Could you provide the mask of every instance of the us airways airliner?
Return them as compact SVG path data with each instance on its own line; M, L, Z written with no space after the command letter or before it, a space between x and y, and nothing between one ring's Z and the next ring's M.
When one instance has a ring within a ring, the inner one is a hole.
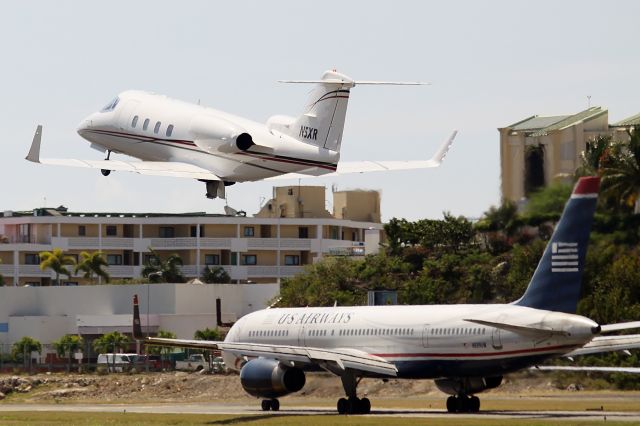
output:
M233 325L223 342L157 338L146 338L146 344L221 350L227 365L239 371L241 384L249 394L262 399L262 410L279 410L278 397L301 390L305 384L305 370L319 368L330 372L341 378L346 397L337 400L338 413L370 413L372 403L366 398L357 398L357 386L361 378L434 379L439 389L451 395L445 403L449 412L478 412L481 402L475 394L500 385L504 374L531 367L552 358L640 348L640 335L601 336L602 333L640 327L640 321L602 326L588 318L576 314L591 224L596 205L599 177L586 177L578 181L524 295L511 304L290 308L261 310L245 316ZM134 296L133 335L142 339L137 296Z
M42 126L38 126L26 159L36 163L92 168L100 169L105 177L113 171L129 171L141 174L190 178L205 182L208 198L225 198L225 187L235 183L277 178L295 178L381 171L419 169L439 166L447 153L457 132L453 133L429 160L417 161L378 161L340 162L340 151L350 89L358 85L420 85L425 83L357 81L334 70L325 72L320 80L303 80L281 81L285 83L316 83L302 114L298 118L280 115L273 116L264 124L209 108L142 91L127 91L120 94L99 111L88 116L79 124L78 133L96 149L106 153L106 160L54 159L40 158ZM122 153L142 161L111 160L111 153Z

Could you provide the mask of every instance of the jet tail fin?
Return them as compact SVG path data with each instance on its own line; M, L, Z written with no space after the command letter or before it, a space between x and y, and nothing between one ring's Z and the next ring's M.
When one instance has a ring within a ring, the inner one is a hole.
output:
M32 141L32 143L28 154L25 158L29 161L37 163L40 163L40 151L42 131L42 125L38 125Z
M577 182L570 198L566 204L562 215L527 288L523 296L513 304L539 309L569 313L575 313L581 290L582 273L584 266L591 225L596 207L600 181L600 177L582 177Z
M139 340L145 339L144 338L141 327L139 307L138 298L137 294L133 296L133 325L132 330L134 339Z

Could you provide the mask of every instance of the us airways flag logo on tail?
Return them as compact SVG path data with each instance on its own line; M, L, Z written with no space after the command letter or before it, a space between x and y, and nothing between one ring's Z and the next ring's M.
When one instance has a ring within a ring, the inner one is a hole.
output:
M569 243L567 242L552 242L551 259L552 272L579 272L579 258L578 243L574 242Z

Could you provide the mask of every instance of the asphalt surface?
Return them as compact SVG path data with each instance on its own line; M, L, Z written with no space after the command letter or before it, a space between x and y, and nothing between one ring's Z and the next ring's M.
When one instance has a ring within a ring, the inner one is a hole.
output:
M252 405L221 403L188 403L182 404L164 403L162 404L15 404L0 404L0 412L17 411L51 411L74 412L114 412L147 413L222 414L233 415L270 415L274 412L263 412L257 404ZM600 421L607 420L626 421L640 423L640 411L632 412L582 411L485 411L473 414L450 414L440 410L398 409L373 409L369 416L433 418L470 418L497 419L534 419L584 421ZM317 415L336 414L335 407L306 407L282 407L278 415Z

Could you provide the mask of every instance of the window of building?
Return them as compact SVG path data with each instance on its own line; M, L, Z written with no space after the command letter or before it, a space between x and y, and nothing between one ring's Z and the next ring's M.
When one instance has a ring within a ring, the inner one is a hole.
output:
M174 128L174 124L173 126L172 124L168 126L166 130L166 136L171 138L172 134Z
M131 127L135 128L137 124L139 118L136 114L136 116L134 116L132 120Z
M79 284L78 282L66 281L64 283L63 281L63 286L78 286Z
M298 255L285 255L285 265L291 266L292 265L299 265L300 263L300 256Z
M308 227L299 227L298 231L299 235L298 238L304 239L309 238L309 231Z
M146 118L143 124L143 129L145 132L148 128L150 121L151 120L147 118L147 120Z
M144 265L148 265L152 263L153 261L154 256L150 254L144 254L143 257L143 263Z
M82 225L79 225L78 228L78 235L81 236L86 236L86 226Z
M196 238L197 236L197 226L191 226L190 229L190 235L192 238ZM204 225L200 225L200 237L204 237Z
M154 133L157 134L158 134L159 131L161 126L161 122L159 121L157 122L156 123L154 129Z
M219 265L220 263L220 256L217 254L205 254L205 265Z
M117 226L113 225L107 225L106 228L106 235L109 236L117 236Z
M255 231L254 227L244 227L244 236L247 237L253 237L255 233Z
M32 287L39 287L41 286L41 282L37 281L32 281L34 282L27 282L26 281L25 286Z
M256 265L257 263L257 256L255 255L242 255L243 265Z
M25 255L25 264L30 265L39 265L40 263L40 259L38 254L28 253L26 254Z
M162 238L174 238L175 236L175 228L173 227L172 227L163 226L159 227L159 237Z
M107 254L106 259L108 264L111 265L122 265L122 255L116 254Z

